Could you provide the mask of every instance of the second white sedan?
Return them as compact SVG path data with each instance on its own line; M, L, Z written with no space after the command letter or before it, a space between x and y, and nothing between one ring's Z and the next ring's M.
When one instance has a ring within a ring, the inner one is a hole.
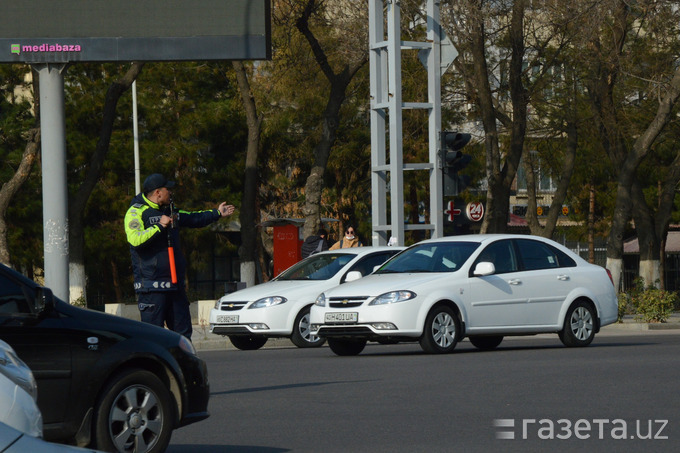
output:
M302 348L321 346L325 340L310 334L309 323L309 311L319 293L348 281L370 274L377 267L404 248L386 247L361 247L322 252L311 256L295 264L271 281L235 292L224 296L217 301L210 314L210 328L212 333L228 336L233 345L239 349L250 350L259 349L272 337L289 337L295 345Z
M367 277L321 293L311 311L312 334L328 339L329 347L338 355L358 355L369 340L384 343L417 340L425 351L431 353L446 353L452 351L460 340L466 337L479 349L493 349L500 344L504 336L555 332L566 346L586 346L592 341L599 328L616 321L618 314L617 296L607 269L589 263L554 241L539 237L514 235L470 235L427 240L410 247Z

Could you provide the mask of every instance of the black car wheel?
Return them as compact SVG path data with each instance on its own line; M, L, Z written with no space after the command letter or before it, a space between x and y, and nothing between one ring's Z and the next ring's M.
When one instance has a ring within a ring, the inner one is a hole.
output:
M255 350L259 349L265 345L268 339L263 336L235 336L229 336L230 340L235 347L241 350Z
M310 305L301 310L296 317L291 338L292 343L301 348L321 347L324 343L326 341L322 338L311 334L310 325Z
M350 356L357 355L362 352L366 345L367 340L357 340L339 339L329 338L328 343L330 348L336 355L343 356Z
M103 393L95 410L95 431L94 436L97 449L108 451L147 453L164 452L169 444L173 428L173 419L172 396L162 381L152 373L145 370L133 369L114 376Z
M492 350L499 346L503 339L503 336L499 335L493 335L491 336L470 336L469 339L472 344L477 348L481 350Z
M595 314L594 310L590 304L584 301L579 301L570 307L566 316L563 328L559 333L559 337L563 344L568 347L583 347L589 345L595 337Z
M431 310L426 319L422 335L420 339L421 348L428 353L435 353L439 354L451 352L456 346L458 339L458 319L454 311L450 307L443 305L438 305Z

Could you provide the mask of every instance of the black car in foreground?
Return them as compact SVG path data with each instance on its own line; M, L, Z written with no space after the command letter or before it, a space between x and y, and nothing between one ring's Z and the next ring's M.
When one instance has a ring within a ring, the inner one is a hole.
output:
M167 448L173 429L208 418L209 386L205 362L196 356L195 350L188 339L171 331L135 321L73 306L54 297L49 289L40 286L18 273L0 264L0 337L14 348L17 354L32 370L38 384L38 405L43 415L45 439L91 447L107 451L134 452L161 452Z

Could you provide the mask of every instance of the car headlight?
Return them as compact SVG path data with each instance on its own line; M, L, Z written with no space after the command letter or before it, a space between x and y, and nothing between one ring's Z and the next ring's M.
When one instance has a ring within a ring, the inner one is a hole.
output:
M196 355L196 350L194 346L190 340L183 336L180 336L179 344L179 348L183 351L190 355Z
M248 307L249 309L269 307L285 303L288 300L284 297L280 296L271 296L260 299L256 301Z
M317 298L315 302L316 307L317 306L324 307L326 306L326 301L325 294L323 293L321 293Z
M376 305L389 304L406 301L415 298L416 296L415 292L401 290L403 291L394 291L382 294L373 299L368 305Z

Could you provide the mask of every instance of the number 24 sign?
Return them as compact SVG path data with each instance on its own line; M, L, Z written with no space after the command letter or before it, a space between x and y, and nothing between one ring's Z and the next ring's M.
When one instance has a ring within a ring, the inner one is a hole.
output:
M484 205L480 202L469 202L466 208L466 215L468 219L474 222L478 222L483 218L484 214Z

